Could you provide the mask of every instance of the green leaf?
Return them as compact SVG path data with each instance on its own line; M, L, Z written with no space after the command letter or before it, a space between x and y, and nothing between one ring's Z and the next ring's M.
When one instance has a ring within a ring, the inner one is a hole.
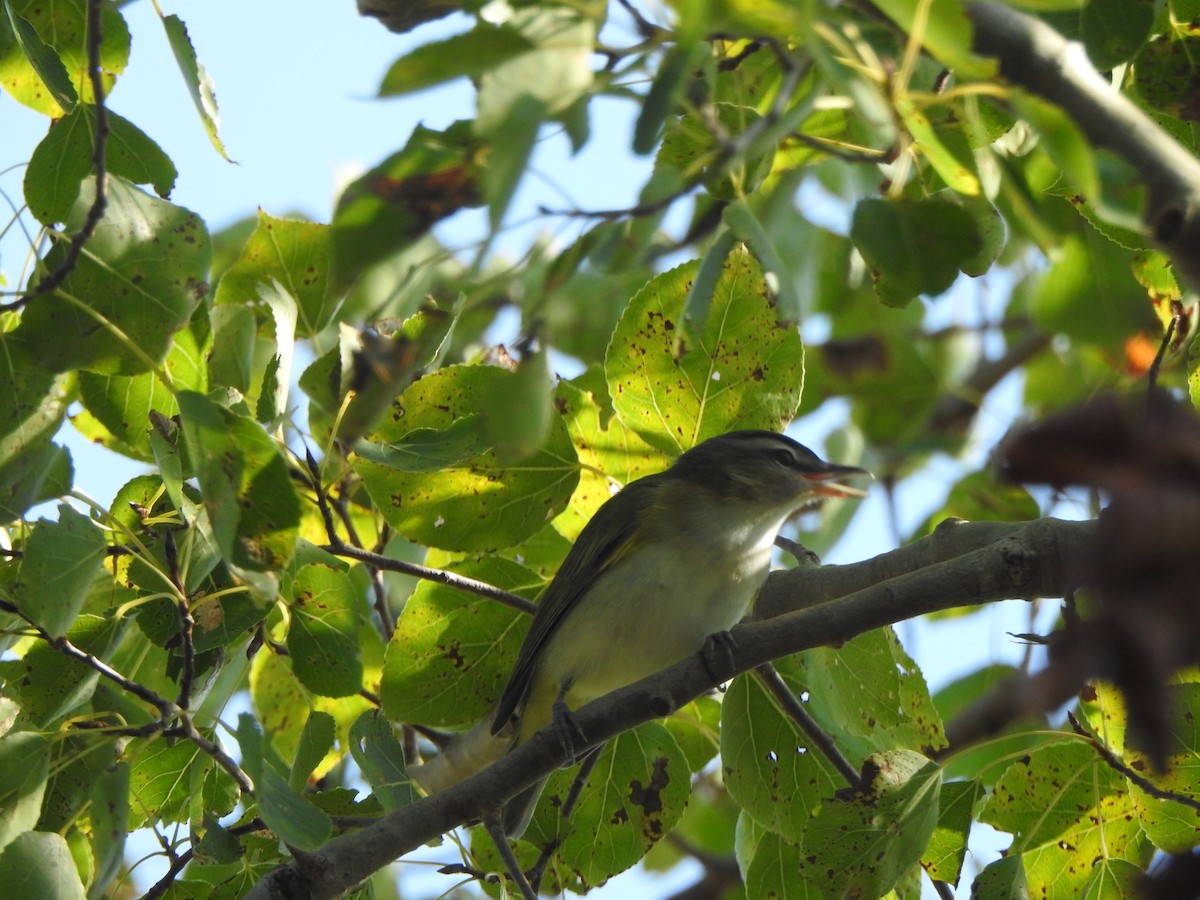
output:
M989 864L975 879L972 886L972 894L983 900L1030 900L1031 896L1021 856L1009 856Z
M1167 689L1171 711L1170 729L1173 746L1164 770L1158 773L1146 755L1136 750L1127 751L1126 763L1146 776L1155 787L1188 798L1194 802L1200 801L1200 708L1200 684L1191 683L1174 685ZM1168 853L1189 853L1196 845L1196 836L1200 828L1200 811L1175 801L1152 796L1139 787L1133 786L1132 796L1139 823L1155 846Z
M185 391L178 395L183 429L218 545L225 560L255 571L268 571L279 568L291 557L300 518L300 505L279 448L257 422L224 409L203 395Z
M339 199L333 217L332 248L337 285L344 290L366 269L417 240L437 222L466 207L479 206L482 201L483 149L470 122L456 122L441 132L417 126L405 147L348 186Z
M17 333L0 331L0 519L7 521L17 518L38 500L47 499L41 487L64 451L49 442L59 429L67 410L67 377L53 374L40 365L34 349Z
M30 831L20 835L12 841L0 856L0 882L11 897L39 898L37 900L84 900L86 894L68 844L60 834Z
M289 774L288 783L291 789L298 792L303 790L313 772L334 746L336 723L331 714L319 711L314 711L308 716L301 734L296 754Z
M799 841L810 818L823 800L845 783L821 753L800 734L795 723L782 714L756 678L744 674L733 681L722 700L720 739L723 780L733 800L759 824L788 839ZM786 804L778 802L781 795L789 798Z
M312 363L301 376L299 383L311 401L310 421L316 434L328 434L336 423L338 440L350 445L372 428L401 392L427 368L434 368L453 332L455 316L439 309L426 307L405 320L397 330L388 335L340 324L338 345Z
M53 637L60 637L68 631L83 607L93 583L100 574L105 555L106 539L103 532L87 517L63 503L58 509L59 521L40 520L30 534L19 569L14 595L17 605L24 615L47 631Z
M479 415L468 415L457 419L443 430L417 429L397 441L384 444L360 440L354 444L354 451L359 457L396 470L415 473L432 472L459 465L489 450L492 446L483 434Z
M1032 125L1038 135L1039 145L1058 168L1063 178L1087 199L1094 200L1100 196L1101 184L1098 168L1098 158L1091 144L1076 123L1057 107L1039 98L1020 92L1014 92L1010 99L1018 114Z
M406 538L426 545L451 550L485 550L514 545L533 535L564 508L579 478L576 454L560 416L552 415L547 441L539 451L514 465L503 466L491 450L460 466L433 473L408 473L360 459L353 461L370 496L390 524ZM516 379L513 372L491 366L453 366L433 372L408 387L393 405L393 415L384 418L369 440L382 443L398 442L420 428L444 429L463 416L484 412L483 401Z
M219 114L212 82L203 66L199 61L183 21L177 15L167 15L161 18L172 51L206 133L214 149L228 162L229 157L219 134Z
M759 266L746 248L737 246L725 261L701 338L692 346L677 347L684 306L698 264L689 263L655 277L631 300L614 333L605 362L606 378L615 409L623 422L651 445L673 455L705 439L738 428L782 429L793 417L800 401L803 378L803 344L796 329L780 322Z
M948 518L955 517L970 521L986 520L1001 521L1024 521L1039 518L1040 509L1037 503L1024 487L1009 483L999 483L991 471L980 471L967 474L952 486L944 504L917 530L916 534L930 534L936 525Z
M679 340L679 347L699 343L707 326L718 282L725 273L728 257L737 245L737 238L732 229L721 226L690 281L682 315L683 330Z
M812 873L805 865L805 851L797 844L769 831L763 831L752 846L740 855L740 859L748 858L742 865L748 897L779 898L783 900L823 900L826 896L812 880ZM742 822L753 823L746 816L739 820L739 830L748 831L754 826L748 824L743 827Z
M919 109L909 95L898 102L897 109L905 126L915 141L915 149L922 154L948 187L960 194L973 197L982 193L972 149L958 112L947 105L935 105Z
M135 829L159 821L184 821L190 808L198 801L213 815L226 815L234 806L239 794L229 774L217 766L211 758L190 741L171 743L158 739L138 741L130 748L131 828ZM210 740L214 737L210 732L202 731Z
M1121 776L1106 765L1091 746L1081 740L1063 740L1044 747L1016 761L1001 778L980 816L981 821L1014 835L1012 852L1018 853L1055 843L1086 831L1103 841L1106 814L1120 794L1125 794Z
M90 813L92 841L96 858L96 873L90 886L93 892L103 891L119 873L122 866L126 838L129 832L130 767L126 762L116 762L99 773L92 783L90 802Z
M205 347L199 343L194 328L182 328L174 337L163 366L170 376L174 391L166 385L153 373L128 376L80 372L78 376L79 398L84 408L83 412L72 417L72 424L87 438L126 456L146 462L153 462L151 412L170 418L178 413L175 391L188 390L204 393L208 388Z
M52 118L60 118L75 100L71 95L85 103L95 103L95 97L88 71L86 39L88 0L64 0L49 4L41 0L6 0L10 16L0 20L10 28L19 16L26 24L19 26L20 36L6 27L0 37L0 84L17 101ZM130 34L124 19L114 5L101 7L101 40L99 50L99 66L104 95L110 94L117 76L124 71L129 58ZM51 52L57 56L65 73L48 56ZM70 78L70 89L61 81L64 74ZM36 44L30 28L42 43ZM70 102L65 106L58 101L59 97ZM43 72L49 77L49 84L43 81Z
M18 66L8 60L12 45L20 49L36 77L40 79L60 108L65 111L72 111L78 100L78 94L62 61L57 52L43 41L28 20L16 13L12 4L7 1L4 5L7 16L7 22L0 20L0 53L6 63L5 68L11 71Z
M937 825L921 857L922 865L933 880L946 882L957 886L966 854L973 818L974 805L983 795L983 788L980 782L973 780L941 784Z
M882 301L892 306L903 306L921 294L938 295L953 285L961 266L979 254L983 241L973 217L959 206L946 200L928 199L922 201L866 199L856 204L851 227L851 238L870 269L876 292Z
M863 780L824 804L819 815L809 822L802 842L807 854L804 868L827 895L880 897L893 888L906 871L918 862L933 833L938 819L941 778L938 767L920 754L904 749L873 754L863 765Z
M991 60L982 60L971 53L973 38L971 24L961 4L955 0L934 0L929 4L911 0L880 0L876 6L907 34L914 34L937 60L952 68L962 77L972 76L986 78L995 71L995 63ZM917 33L915 29L918 13L925 16L923 29Z
M481 401L481 425L489 446L503 466L513 465L531 456L547 441L550 429L557 418L552 402L554 378L550 370L549 354L541 348L525 355L513 370L513 378L497 383Z
M345 573L323 565L305 565L297 571L291 585L291 625L288 631L287 644L294 674L307 689L321 696L342 697L358 693L363 687L363 669L358 650L358 631L365 612L365 600Z
M338 300L331 283L332 252L330 226L309 222L272 217L260 208L255 230L247 241L237 261L221 278L214 300L215 304L250 305L255 308L261 321L269 321L270 315L265 298L261 300L261 286L277 281L296 301L300 337L312 337L325 328L336 311Z
M1132 271L1133 258L1131 252L1115 246L1089 231L1081 236L1069 236L1053 255L1050 268L1039 279L1029 300L1029 310L1037 325L1046 332L1064 334L1075 340L1096 344L1110 350L1117 350L1135 333L1144 330L1154 332L1158 327L1146 290L1137 283Z
M614 489L646 475L661 471L670 465L670 457L650 445L614 416L603 373L597 366L570 382L560 381L555 392L555 405L565 422L578 453L581 466L579 483L572 495L568 509L554 520L555 529L568 538L574 539L602 504L613 496Z
M1081 10L1081 38L1093 65L1097 70L1104 72L1132 59L1151 35L1156 13L1156 4L1150 0L1091 0Z
M685 756L663 724L648 722L620 735L607 745L585 783L570 821L563 818L560 811L575 779L575 771L561 770L550 777L524 840L540 845L556 841L558 861L578 880L578 886L584 889L602 884L612 876L632 867L660 840L669 833L681 817L691 792L691 773Z
M491 147L483 173L483 197L488 207L489 223L493 230L499 228L512 197L528 166L545 112L542 102L533 96L522 95L511 106L502 127L503 139L498 141Z
M435 582L422 581L405 604L388 647L381 687L382 710L394 721L415 722L435 727L460 727L474 723L491 709L502 691L532 618L490 598L478 597ZM546 580L519 564L497 557L451 564L447 569L456 574L480 580L531 599L537 596Z
M259 726L249 714L241 713L236 735L243 754L243 766L255 784L255 799L258 811L267 825L284 843L302 850L315 851L332 835L332 822L326 814L289 787L288 783L272 763L264 757L263 737Z
M414 802L419 796L407 774L403 748L396 736L391 723L376 710L368 710L356 720L350 730L350 751L362 774L386 813Z
M761 265L780 320L785 323L799 323L804 303L795 290L795 285L789 276L790 270L783 261L783 257L775 242L744 200L739 199L729 204L724 214L726 222L737 237L744 241Z
M632 149L635 154L647 154L653 149L658 140L664 124L675 112L676 102L691 66L697 63L709 52L707 45L698 42L688 45L677 44L667 48L649 89L643 101L634 126Z
M213 305L209 314L213 337L208 359L207 373L212 385L233 388L244 395L249 393L252 379L253 357L257 327L256 319L252 310L243 305Z
M45 225L66 221L78 198L83 181L93 170L92 159L96 128L95 106L82 104L57 123L35 149L26 171L24 182L26 200L33 215ZM107 115L109 132L106 147L106 170L111 175L118 175L135 184L151 184L159 196L165 198L173 188L178 173L173 163L160 147L133 123L110 110Z
M0 850L7 847L20 833L33 830L40 816L49 772L50 747L44 736L30 732L12 732L0 739Z
M1174 34L1170 40L1153 40L1145 43L1138 52L1134 62L1135 88L1138 96L1153 109L1187 121L1195 122L1197 103L1200 98L1200 67L1197 63L1197 51L1200 46L1200 34ZM1200 10L1192 16L1180 17L1185 21L1200 17Z
M5 681L6 689L21 705L18 722L37 728L44 728L87 702L94 692L99 674L91 667L67 657L46 643L38 641L20 659L0 661L0 676ZM118 642L128 623L128 619L115 619L85 614L77 617L65 636L73 645L103 660Z
M190 211L149 196L117 176L108 177L108 207L78 264L58 291L41 297L25 309L18 331L44 363L59 372L79 367L103 374L135 374L152 369L167 355L174 334L187 324L206 287L210 257L209 237L202 221ZM67 222L71 230L80 227L93 198L94 182L89 177ZM52 270L62 262L67 247L58 241L45 258L45 268Z
M493 26L480 23L471 31L442 40L426 43L394 62L384 77L379 90L380 97L393 97L421 90L461 76L477 77L518 55L536 46L518 30L507 25Z
M530 42L534 47L484 71L478 82L475 126L476 134L499 141L506 138L504 130L515 104L529 98L538 101L552 117L564 112L587 93L593 82L592 56L596 34L596 22L566 7L532 6L513 10L507 24Z

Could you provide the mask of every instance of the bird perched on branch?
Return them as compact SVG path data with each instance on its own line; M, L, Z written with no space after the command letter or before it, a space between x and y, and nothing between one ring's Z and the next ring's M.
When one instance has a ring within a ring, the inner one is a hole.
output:
M701 650L709 636L725 632L746 615L766 577L776 534L790 516L820 497L863 497L863 491L839 483L843 477L868 474L862 468L828 463L794 440L771 431L745 430L713 437L682 454L668 470L634 481L606 502L586 525L542 598L507 684L492 715L437 758L411 774L429 791L458 782L551 723L569 741L568 711L650 675ZM518 794L504 809L504 829L511 838L524 833L545 780Z

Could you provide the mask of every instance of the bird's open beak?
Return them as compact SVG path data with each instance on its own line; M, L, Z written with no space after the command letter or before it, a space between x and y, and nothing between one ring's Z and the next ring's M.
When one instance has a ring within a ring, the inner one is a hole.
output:
M867 491L840 483L840 479L855 476L873 477L870 472L860 467L829 464L828 469L820 472L809 473L805 476L811 484L811 489L816 496L831 497L864 498Z

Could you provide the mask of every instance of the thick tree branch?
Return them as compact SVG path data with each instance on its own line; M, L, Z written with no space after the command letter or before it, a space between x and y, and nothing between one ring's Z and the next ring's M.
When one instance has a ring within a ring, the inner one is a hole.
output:
M975 28L974 49L981 54L999 59L1002 76L1062 108L1080 127L1094 146L1111 150L1139 173L1148 193L1143 219L1154 241L1194 290L1200 288L1200 171L1200 161L1166 134L1151 118L1095 71L1080 43L1068 41L1043 22L1004 5L991 2L968 2L964 7Z
M732 670L716 674L723 680L780 657L816 646L840 644L864 632L928 612L993 601L1063 595L1069 588L1077 557L1096 535L1095 523L1043 519L1018 525L962 524L945 527L914 545L860 564L843 567L842 585L863 585L844 595L804 609L810 580L827 570L801 569L773 574L769 581L774 608L782 614L736 627ZM360 831L335 838L318 851L273 871L254 886L250 898L332 897L396 859L466 821L477 819L567 761L563 749L548 727L474 777L392 813ZM576 710L573 717L588 745L601 743L647 720L662 717L715 687L714 677L698 653L660 673Z

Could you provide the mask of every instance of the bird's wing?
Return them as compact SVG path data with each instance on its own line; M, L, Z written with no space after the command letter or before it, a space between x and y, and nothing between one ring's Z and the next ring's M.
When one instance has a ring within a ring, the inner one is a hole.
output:
M660 480L656 474L633 482L605 503L583 529L542 598L506 686L497 705L492 728L494 734L503 728L522 702L531 684L535 668L542 651L567 615L572 611L597 578L627 555L641 518L652 505ZM592 534L608 535L607 540L596 540Z

